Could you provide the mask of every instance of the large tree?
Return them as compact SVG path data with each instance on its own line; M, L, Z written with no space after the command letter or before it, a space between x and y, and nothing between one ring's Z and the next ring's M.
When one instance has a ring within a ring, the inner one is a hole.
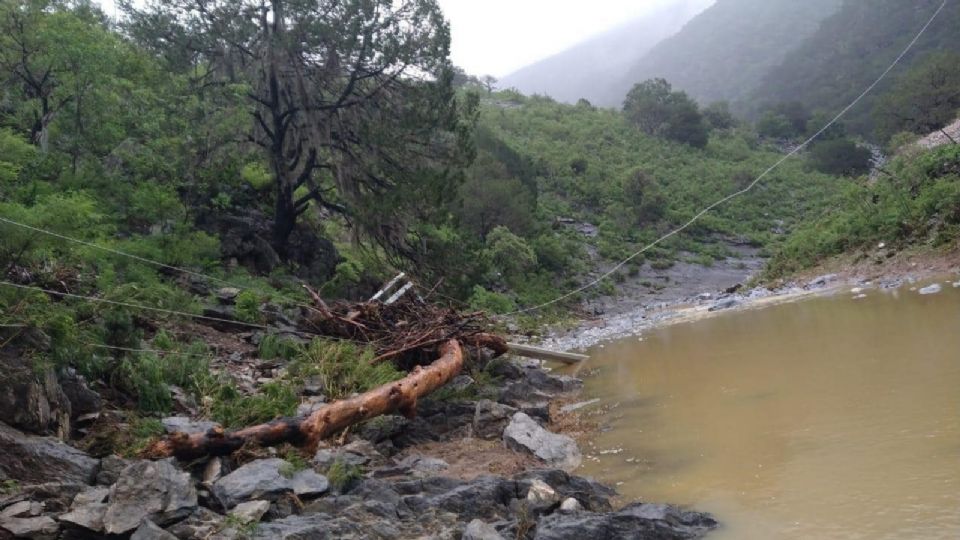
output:
M926 134L942 128L954 120L960 113L960 54L950 51L929 54L927 58L900 78L892 89L885 94L878 103L874 111L878 133L882 138L886 139L898 132L905 131L921 134Z
M464 163L470 158L468 139L471 114L462 115L452 88L448 27L435 0L155 0L142 9L125 2L131 34L178 66L202 74L206 85L246 83L251 124L249 140L261 148L270 165L274 184L273 246L281 257L288 257L288 241L300 217L312 207L345 215L358 230L393 252L415 259L419 246L410 240L409 223L420 220L455 192L449 184L459 178Z
M635 85L628 94L623 107L623 111L627 118L642 131L650 135L670 139L700 148L705 147L708 141L708 130L697 105L684 91L674 91L670 83L663 79L651 79Z

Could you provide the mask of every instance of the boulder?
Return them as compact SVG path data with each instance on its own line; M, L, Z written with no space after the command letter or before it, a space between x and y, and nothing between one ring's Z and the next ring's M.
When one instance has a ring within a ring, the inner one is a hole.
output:
M100 469L96 477L96 484L103 486L111 486L116 483L124 469L130 465L131 461L115 455L110 455L101 459Z
M97 472L99 461L55 438L27 435L0 422L0 458L0 479L11 479L23 484L37 484L49 482L61 482L87 484L92 483Z
M212 511L202 507L198 507L195 511L182 521L168 528L169 532L179 539L184 540L205 539L214 540L220 538L218 535L225 527L224 523L226 519L225 517Z
M571 497L562 501L559 510L565 513L573 513L578 512L583 510L583 507L577 499Z
M229 514L238 519L244 523L259 522L264 515L266 514L270 507L270 502L262 500L250 501L238 504Z
M98 393L91 389L85 377L72 368L69 368L60 374L59 383L70 404L71 418L76 419L82 416L97 413L102 409L102 398Z
M717 522L706 514L684 511L668 505L642 504L632 504L615 513L602 514L590 512L568 513L557 512L543 517L539 520L534 538L538 540L579 540L584 538L630 540L688 540L702 537L717 526Z
M215 482L213 488L214 495L225 508L233 508L242 502L254 499L275 500L287 493L294 493L299 496L308 498L324 494L329 488L329 483L325 477L310 469L297 471L290 475L284 475L289 465L285 460L275 458L256 461L246 464Z
M0 513L0 520L18 517L34 517L40 515L43 510L43 506L39 502L33 501L23 500L6 507Z
M530 453L549 465L569 470L574 469L580 465L582 460L582 455L575 441L569 437L552 433L542 427L526 413L518 412L512 418L510 423L504 431L503 439L508 448Z
M505 540L503 536L490 524L486 523L479 519L475 519L468 524L462 536L462 540Z
M476 403L472 426L473 436L484 439L496 439L501 437L505 428L514 414L518 411L516 408L489 400L481 400Z
M169 461L137 461L128 466L121 474L119 479L111 489L109 504L104 516L104 530L109 534L121 534L130 532L138 527L145 518L162 525L177 521L192 513L197 506L197 493L189 474L180 470Z
M132 540L177 540L175 536L161 528L149 520L144 520L129 539Z
M52 366L38 370L32 360L5 353L0 356L0 416L0 421L31 434L54 435L62 439L68 438L70 432L71 404L60 385Z
M27 538L35 540L52 540L57 537L59 530L59 525L51 518L47 516L41 516L37 517L17 518L10 518L0 521L0 532L7 530L13 537L20 538Z

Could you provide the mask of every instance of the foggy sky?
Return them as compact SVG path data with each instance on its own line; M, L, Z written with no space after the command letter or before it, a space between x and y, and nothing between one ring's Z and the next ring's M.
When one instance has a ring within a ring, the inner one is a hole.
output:
M677 0L438 0L451 24L452 34L452 60L469 73L477 75L489 74L501 77L529 64L557 53L594 35L640 16L657 7L673 3Z
M522 67L561 51L589 37L639 16L658 6L669 4L677 0L438 0L452 27L452 61L469 73L477 75L489 74L500 77ZM115 14L114 0L99 0L105 11L109 15Z

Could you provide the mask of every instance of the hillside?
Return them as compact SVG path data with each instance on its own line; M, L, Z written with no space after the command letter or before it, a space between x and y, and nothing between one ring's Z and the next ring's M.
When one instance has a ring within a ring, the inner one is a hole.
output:
M724 100L735 101L750 94L770 69L782 62L786 54L815 33L821 21L840 6L842 0L812 0L801 2L790 0L721 0L685 25L680 32L656 45L648 54L632 65L610 90L623 96L635 83L655 77L664 78L702 103Z
M573 103L583 97L594 103L609 106L619 106L625 92L616 92L617 82L625 71L655 45L679 30L686 22L712 4L714 0L683 0L648 15L629 22L592 38L567 50L533 64L504 77L498 86L502 88L514 88L525 94L538 94L547 95L562 102Z
M845 3L840 11L824 21L821 27L797 48L786 55L782 63L763 76L762 83L750 94L753 103L769 103L799 101L813 109L837 110L854 98L890 64L940 5L940 0L921 0L910 2L891 0L865 0ZM852 131L867 134L873 130L872 110L880 98L910 67L933 51L960 51L960 4L950 1L944 11L888 80L851 112L846 121Z

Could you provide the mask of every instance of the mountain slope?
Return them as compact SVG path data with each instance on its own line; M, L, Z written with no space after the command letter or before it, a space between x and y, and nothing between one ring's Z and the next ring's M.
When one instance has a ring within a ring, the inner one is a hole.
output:
M722 100L733 101L750 94L768 70L781 63L788 52L801 44L816 31L820 23L840 6L841 0L718 0L714 5L687 23L680 32L658 44L623 76L612 91L624 95L635 83L659 76L703 103Z
M625 24L553 56L521 69L503 78L498 86L502 88L515 88L525 94L543 94L564 102L573 103L584 97L597 105L619 106L625 92L615 92L616 83L626 69L659 42L678 31L686 22L712 4L714 0L683 0L651 14Z
M941 4L940 0L916 0L908 3L898 0L860 0L846 2L841 10L823 22L819 30L798 48L787 55L781 65L766 74L752 96L755 103L800 101L812 109L838 110L853 99L893 61ZM845 120L850 129L865 134L872 130L871 112L876 101L902 74L930 52L947 50L960 51L960 3L950 1L939 17L882 86L864 100Z

